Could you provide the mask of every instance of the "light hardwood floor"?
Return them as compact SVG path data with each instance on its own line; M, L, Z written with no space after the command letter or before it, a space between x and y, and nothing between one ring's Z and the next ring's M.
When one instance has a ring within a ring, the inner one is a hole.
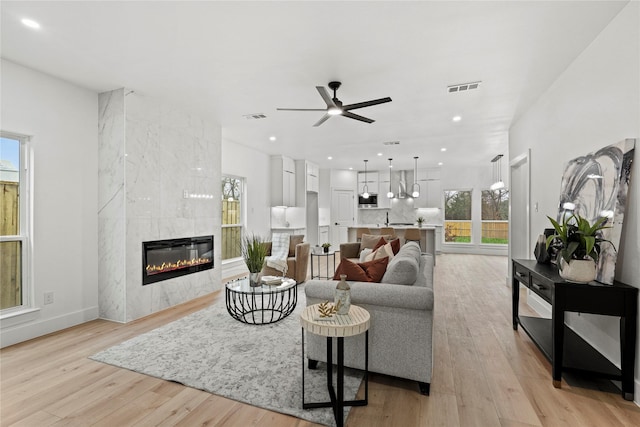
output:
M523 331L514 332L511 325L511 290L506 284L507 259L503 257L446 254L438 256L435 284L436 299L434 341L434 370L430 396L420 395L414 382L377 375L371 377L369 405L352 409L346 426L477 426L481 427L570 426L640 426L640 408L631 402L624 401L616 390L600 391L593 386L607 389L608 382L582 383L580 388L563 380L562 389L553 388L550 375L550 365ZM87 356L200 309L223 297L224 293L216 293L125 325L99 320L4 349L0 353L1 372L0 426L198 426L310 426L314 424L281 414L257 408L197 390L89 360ZM521 312L533 314L523 302Z

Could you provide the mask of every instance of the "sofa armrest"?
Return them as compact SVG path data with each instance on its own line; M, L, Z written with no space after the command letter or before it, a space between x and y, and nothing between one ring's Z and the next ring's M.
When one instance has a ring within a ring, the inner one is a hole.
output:
M359 258L360 252L360 242L351 242L347 243L340 243L340 255L341 259L346 258Z
M305 242L296 245L295 250L295 257L296 261L295 265L295 275L294 279L297 283L301 283L306 280L309 260L310 254L310 243Z
M429 288L417 286L380 283L349 282L351 289L351 302L356 305L373 305L389 307L394 307L417 310L433 310L434 304L434 299L433 290ZM335 288L338 282L326 280L311 280L305 284L305 295L310 298L333 301Z

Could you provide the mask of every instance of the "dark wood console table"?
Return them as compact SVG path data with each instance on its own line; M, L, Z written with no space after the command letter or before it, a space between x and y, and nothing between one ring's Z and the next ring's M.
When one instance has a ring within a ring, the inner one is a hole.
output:
M607 285L596 282L585 284L577 284L564 281L559 275L554 265L538 263L534 260L512 260L513 272L512 281L513 329L517 331L518 323L552 364L553 385L559 389L563 369L591 373L601 377L622 381L622 395L625 400L633 400L634 392L634 375L636 340L636 325L638 298L638 289L616 281L613 285ZM597 314L620 317L621 370L619 369L565 324L564 315L566 311ZM519 291L521 283L552 305L552 319L518 316Z

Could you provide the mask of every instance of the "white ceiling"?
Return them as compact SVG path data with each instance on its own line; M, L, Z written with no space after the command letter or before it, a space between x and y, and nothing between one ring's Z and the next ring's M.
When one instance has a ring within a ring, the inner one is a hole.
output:
M413 156L420 155L419 166L434 166L441 160L446 167L486 164L497 154L506 153L508 128L623 8L627 1L549 1L465 2L449 1L261 2L163 1L115 2L1 1L1 57L99 92L125 87L139 95L168 100L175 105L221 123L224 138L265 152L312 160L327 168L362 168L364 158L369 159L369 169L383 168L393 156L395 168L413 169ZM322 116L322 112L280 112L276 107L323 108L324 104L314 86L326 86L331 79L343 81L337 96L346 104L389 96L394 102L353 111L376 120L372 125L337 116L316 128L311 126ZM481 88L472 92L448 94L447 85L482 80ZM41 29L35 31L20 24L25 16L41 23ZM246 120L243 114L264 113L267 119ZM396 140L402 144L389 148L381 143ZM452 123L451 117L461 115L463 121Z

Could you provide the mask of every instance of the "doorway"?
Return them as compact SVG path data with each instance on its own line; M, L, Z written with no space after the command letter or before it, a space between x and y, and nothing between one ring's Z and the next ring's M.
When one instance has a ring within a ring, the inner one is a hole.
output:
M355 199L353 190L341 189L333 189L331 200L331 244L335 250L339 250L339 244L348 241L348 227L354 226Z

